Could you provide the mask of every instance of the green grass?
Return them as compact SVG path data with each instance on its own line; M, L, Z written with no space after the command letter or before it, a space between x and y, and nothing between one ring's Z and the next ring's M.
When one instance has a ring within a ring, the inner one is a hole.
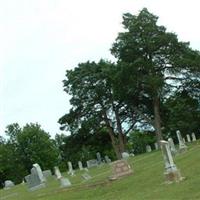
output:
M18 185L9 190L0 190L0 200L78 200L194 200L192 199L200 200L200 145L197 143L190 145L187 152L180 154L175 157L175 162L181 173L186 178L182 182L169 184L165 184L164 175L164 165L162 155L160 151L155 151L130 158L129 162L134 172L131 176L125 177L119 180L109 182L107 178L111 173L110 165L106 165L91 169L89 173L92 175L92 179L88 181L83 181L80 171L77 171L75 177L70 177L65 174L64 175L69 178L72 183L72 186L68 188L59 188L59 182L52 177L48 182L46 188L31 192L28 191L26 185Z

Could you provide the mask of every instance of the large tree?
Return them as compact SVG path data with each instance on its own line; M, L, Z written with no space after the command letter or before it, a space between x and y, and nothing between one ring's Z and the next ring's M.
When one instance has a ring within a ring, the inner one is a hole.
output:
M97 131L102 128L106 128L111 140L114 149L117 157L121 159L121 154L125 149L126 139L126 135L132 128L135 123L134 116L132 110L126 106L123 102L118 100L113 94L112 81L112 77L115 70L115 65L106 61L102 60L98 63L92 62L81 63L73 70L67 71L66 76L66 80L64 80L64 90L72 96L70 102L72 107L69 113L60 118L59 122L64 128L67 127L69 128L72 134L74 134L81 128L83 124L88 124L90 127L90 131L91 135L94 131ZM127 126L123 126L124 123Z
M119 33L119 34L111 49L112 54L118 59L118 73L116 82L119 82L115 86L115 91L122 99L128 103L130 107L133 107L137 113L151 124L155 129L158 141L162 139L162 122L160 112L161 104L181 85L190 85L199 82L200 60L200 53L191 49L188 43L180 42L174 33L167 32L165 27L157 25L158 17L152 14L145 8L137 15L133 15L129 13L123 15L123 24L126 31Z

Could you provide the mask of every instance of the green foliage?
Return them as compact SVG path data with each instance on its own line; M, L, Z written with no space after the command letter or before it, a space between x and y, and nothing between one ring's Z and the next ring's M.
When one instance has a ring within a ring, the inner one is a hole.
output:
M131 132L129 136L129 143L134 150L134 153L137 154L143 153L146 152L146 145L150 145L153 150L154 148L154 144L156 141L155 134L154 134L151 132L141 132L136 130L136 131Z

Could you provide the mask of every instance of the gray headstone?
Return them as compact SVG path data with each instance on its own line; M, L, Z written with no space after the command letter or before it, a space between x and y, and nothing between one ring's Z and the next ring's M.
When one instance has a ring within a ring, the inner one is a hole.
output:
M62 177L60 180L60 187L62 188L71 186L71 181L70 183L69 179Z
M170 138L168 139L169 147L170 149L172 154L174 155L178 152L177 151L172 138Z
M42 172L44 173L43 174L45 178L46 179L52 176L51 170L46 170Z
M6 180L4 183L4 189L9 189L13 187L14 187L15 184L10 180Z
M173 160L173 158L169 147L169 143L167 141L163 140L160 141L161 147L161 148L163 156L165 167L165 174L164 172L166 180L169 183L175 181L177 182L183 179L180 174L180 173L175 164Z
M38 165L40 164L35 163L34 165L33 163L33 168L35 168L37 172L37 174L39 178L41 181L41 182L45 182L46 180L43 174L40 166Z
M187 148L187 146L186 146L184 141L179 130L176 131L176 132L179 143L179 149L182 150L186 150Z
M111 163L111 160L106 154L105 159L106 163L109 163L107 164Z
M96 153L98 164L101 164L102 160L101 155L99 152Z
M194 132L192 134L192 141L196 141L196 136Z
M59 167L55 166L54 169L54 173L57 179L61 179L62 177L61 173L59 169Z
M158 142L154 143L155 150L158 150L158 143L156 143Z
M74 171L72 165L72 164L69 160L68 165L68 174L72 176L76 175L74 173Z
M187 137L187 141L190 142L191 142L191 139L189 134L187 134L186 137Z
M130 156L130 154L126 152L123 152L122 155L123 160L124 159L128 159Z
M93 160L88 160L86 163L88 168L94 167L98 166L98 161L95 159L91 159Z
M81 161L78 161L79 170L83 170L83 166Z
M151 152L152 150L150 145L146 145L146 152Z

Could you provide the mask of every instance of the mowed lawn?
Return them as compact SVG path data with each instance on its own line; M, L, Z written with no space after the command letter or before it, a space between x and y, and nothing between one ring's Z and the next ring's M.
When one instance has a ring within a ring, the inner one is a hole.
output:
M81 172L77 170L75 177L70 177L65 174L63 175L70 179L72 186L64 189L59 188L59 182L52 177L47 183L47 187L30 193L25 185L18 185L9 190L0 190L0 200L74 200L146 200L191 200L193 199L200 200L200 146L197 141L196 143L190 144L187 152L180 154L175 157L175 162L185 180L179 183L165 184L164 177L164 164L161 152L157 151L140 155L133 157L128 160L134 172L131 176L125 177L119 180L110 182L107 177L112 173L109 165L105 165L100 167L91 169L89 173L92 175L92 179L88 181L84 181L81 177Z

